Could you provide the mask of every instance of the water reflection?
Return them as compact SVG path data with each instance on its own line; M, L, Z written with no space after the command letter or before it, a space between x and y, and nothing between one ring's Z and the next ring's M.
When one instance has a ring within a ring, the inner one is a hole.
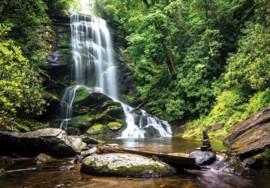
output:
M116 143L122 146L120 147L140 150L157 152L170 153L184 153L189 149L195 149L201 146L202 145L202 141L200 140L196 140L192 139L192 140L180 138L139 138L135 139L129 138L131 139L118 139L106 140L106 142L111 143ZM227 148L222 143L222 141L214 140L216 141L211 141L211 144L214 150L217 151L226 150Z

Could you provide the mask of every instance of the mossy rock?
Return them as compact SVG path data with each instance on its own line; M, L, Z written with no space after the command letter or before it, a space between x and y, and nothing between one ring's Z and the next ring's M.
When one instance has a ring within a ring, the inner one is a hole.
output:
M140 115L142 115L142 111L138 110L135 110L135 114Z
M76 97L75 98L74 103L76 103L85 99L89 94L89 93L88 89L84 88L82 89L78 89L76 93Z
M95 120L95 117L93 116L89 116L86 115L82 116L78 116L72 117L72 118L69 124L72 125L85 125L89 122Z
M142 156L131 154L123 154L115 153L113 154L107 154L91 156L87 157L84 159L81 167L81 171L87 173L95 175L111 176L134 177L155 177L170 176L177 172L174 168L167 164L152 160L148 158Z
M87 130L87 133L90 134L99 134L103 133L102 130L102 128L105 126L101 124L95 124Z
M121 129L121 128L123 125L123 124L116 122L111 122L106 126L108 126L110 130L114 130L115 131Z
M3 169L0 169L0 178L4 177L5 175L6 177L7 172Z

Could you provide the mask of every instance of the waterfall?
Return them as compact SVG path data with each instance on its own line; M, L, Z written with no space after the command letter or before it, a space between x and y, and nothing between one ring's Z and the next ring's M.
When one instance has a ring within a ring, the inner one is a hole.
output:
M76 85L67 88L61 100L61 117L62 121L60 128L66 130L69 122L72 118L73 104L77 89L85 88L91 91L97 91L106 94L114 100L121 103L125 113L127 127L121 134L120 138L143 138L147 136L148 129L152 130L161 137L172 137L171 126L165 120L160 120L156 117L148 114L141 109L142 115L138 115L133 112L131 107L119 101L118 97L117 82L117 68L114 63L113 52L110 34L106 23L103 19L80 14L72 13L71 16L71 35L72 53L74 61L74 74Z

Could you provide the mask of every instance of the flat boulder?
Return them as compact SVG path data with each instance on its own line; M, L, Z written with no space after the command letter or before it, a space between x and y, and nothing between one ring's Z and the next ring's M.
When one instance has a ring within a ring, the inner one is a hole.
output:
M195 150L197 151L192 151L189 155L189 157L195 158L196 163L200 165L210 164L211 163L215 161L216 159L216 152L212 151L205 151Z
M270 107L267 108L255 114L246 120L237 124L233 127L231 128L226 137L224 140L224 144L229 147L242 157L248 157L259 152L263 152L269 145L270 147Z
M176 171L174 168L167 164L162 162L155 161L151 159L138 155L132 154L128 154L113 153L109 154L106 154L90 156L84 159L81 167L81 171L87 173L95 175L115 176L130 177L157 177L168 176L173 175Z
M47 129L41 129L36 131L23 133L13 132L0 131L0 142L2 146L0 150L0 155L10 155L15 152L18 155L28 157L36 157L38 154L43 153L47 154L53 157L69 157L74 156L78 153L80 153L82 145L85 145L80 138L74 139L70 138L64 130L58 129L49 128Z

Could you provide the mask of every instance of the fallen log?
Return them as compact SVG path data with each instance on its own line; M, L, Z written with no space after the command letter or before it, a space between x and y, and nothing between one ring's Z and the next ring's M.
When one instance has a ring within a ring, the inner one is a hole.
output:
M108 148L103 147L99 147L98 149L97 147L97 153L101 154L102 153L127 153L140 155L151 158L156 157L160 160L171 165L172 166L176 168L180 168L197 169L199 170L202 169L198 164L196 164L195 158L179 156L170 155L166 154L151 152L145 151L141 151L126 149Z

